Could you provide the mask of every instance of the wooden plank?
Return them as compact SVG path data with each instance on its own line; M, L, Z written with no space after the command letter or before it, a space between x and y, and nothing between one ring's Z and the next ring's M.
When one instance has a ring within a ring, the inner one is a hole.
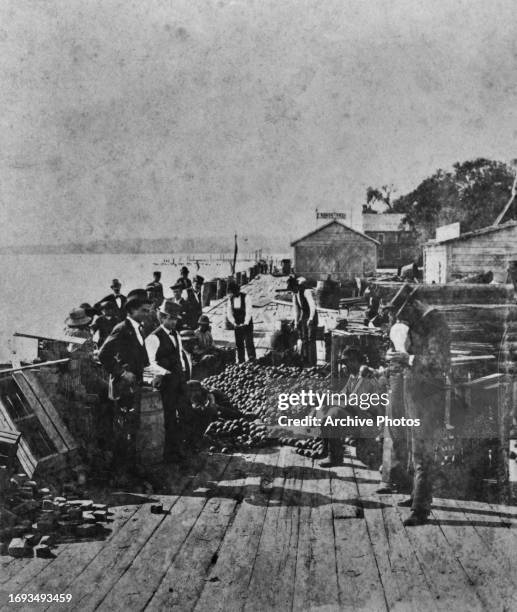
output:
M59 592L70 592L75 595L71 604L62 608L68 610L91 610L96 608L128 569L153 535L170 515L175 505L198 486L199 482L217 479L224 470L230 457L223 457L215 461L208 461L203 470L193 477L186 477L188 487L184 487L185 479L181 479L177 495L153 496L163 502L164 514L152 514L148 503L139 507L133 518L126 527L115 534L109 546L104 547L78 574L64 584L55 585L51 579L53 590ZM151 572L157 569L151 561L149 568ZM167 542L161 542L164 550L168 548Z
M59 453L66 453L69 448L55 423L52 421L33 390L30 385L24 377L22 373L14 373L13 378L29 403L34 413L37 417L46 433L49 437Z
M359 495L356 478L369 479L369 472L355 475L351 464L347 462L344 466L330 469L333 516L337 565L337 571L342 609L355 609L380 611L387 610L387 602L375 556L375 552L370 541L362 503Z
M53 425L58 434L63 441L68 451L78 448L78 446L75 440L64 423L46 392L34 373L29 371L12 375L20 386L21 379L25 380L37 401L33 408L39 403L47 417ZM37 415L43 422L38 409Z
M483 601L476 592L472 578L458 560L439 528L434 523L415 528L407 527L406 532L436 598L437 607L442 610L466 610L482 612L485 608ZM395 506L402 521L409 514L401 508Z
M267 610L291 610L293 604L298 543L300 512L304 500L303 483L304 473L306 469L306 460L293 453L291 448L283 447L279 449L279 486L281 486L280 496L277 504L275 496L267 511L248 589L245 610L249 612Z
M250 458L234 454L230 459L218 482L199 482L199 488L181 498L120 579L102 601L102 607L109 610L118 608L129 610L145 609L168 610L185 610L192 607L203 588L206 574L212 566L221 542L238 509L243 493L242 488L245 482L247 471L245 466ZM89 602L85 609L93 609Z
M502 572L496 560L492 558L470 522L464 517L458 518L458 512L453 512L435 504L432 510L432 516L452 549L455 556L473 582L477 593L486 609L498 611L505 611L517 609L517 591L511 579Z
M28 444L22 436L19 443L17 451L17 457L22 467L28 476L32 478L37 466L37 460L32 453ZM2 401L0 399L0 424L10 430L15 432L20 433Z
M68 581L96 556L102 548L110 545L110 540L125 524L129 522L136 511L137 507L116 509L113 522L108 524L108 529L112 529L112 533L107 540L94 540L86 542L64 543L58 543L53 550L55 557L48 559L26 559L24 564L1 588L0 594L23 592L28 589L32 592L67 592L63 590L49 591L49 588L55 586L59 589L60 584Z
M277 473L276 466L279 460L279 452L267 453L257 455L253 471L247 479L245 487L245 497L230 528L227 532L220 548L217 561L211 568L202 591L194 609L200 611L216 611L241 610L246 601L248 585L251 577L266 514L271 496L279 493L271 486Z
M337 573L336 551L331 498L330 480L329 473L322 469L323 474L317 474L315 478L306 477L303 482L308 484L304 491L304 497L307 498L301 509L298 552L294 590L293 610L319 609L340 610L341 606L339 583ZM312 463L306 460L308 465Z
M411 542L408 538L396 509L394 496L382 496L382 500L374 492L379 484L364 482L361 477L365 473L371 475L371 480L378 478L378 474L369 470L361 470L362 464L354 459L352 461L359 494L361 498L371 544L374 551L389 609L424 612L438 609L436 598L431 589Z

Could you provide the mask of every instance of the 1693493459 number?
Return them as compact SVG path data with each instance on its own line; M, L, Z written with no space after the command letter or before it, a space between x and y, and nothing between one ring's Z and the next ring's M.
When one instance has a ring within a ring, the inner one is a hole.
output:
M64 593L57 594L49 593L15 593L17 594L10 593L8 598L9 603L68 603L72 601L72 595L69 593L64 594Z

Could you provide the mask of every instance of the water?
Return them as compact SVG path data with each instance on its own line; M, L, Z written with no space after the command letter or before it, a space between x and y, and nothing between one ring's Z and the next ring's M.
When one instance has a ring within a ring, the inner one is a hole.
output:
M133 288L143 287L152 280L152 274L155 269L161 270L165 296L172 294L169 287L179 278L181 265L187 265L191 277L198 273L207 280L216 277L226 277L231 273L230 261L215 260L216 255L148 254L68 254L64 255L11 255L2 257L2 293L0 299L2 314L0 326L0 362L9 362L12 343L12 335L15 331L53 336L63 334L64 322L70 310L83 302L94 303L111 292L110 286L113 278L120 279L124 295ZM34 342L16 339L16 347L20 357L31 356L27 352ZM247 270L255 262L249 259L238 259L235 271ZM282 256L272 256L275 261ZM195 262L197 258L199 270Z

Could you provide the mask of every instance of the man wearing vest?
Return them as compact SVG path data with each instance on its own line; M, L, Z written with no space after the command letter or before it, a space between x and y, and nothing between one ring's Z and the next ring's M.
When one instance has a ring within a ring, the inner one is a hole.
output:
M253 335L252 306L249 296L242 292L235 281L229 281L228 287L227 319L234 329L237 354L239 363L245 362L245 349L249 359L255 359L256 356Z
M185 373L186 367L183 354L181 337L176 328L181 315L181 306L170 300L164 300L158 311L160 326L156 329L146 338L145 343L151 369L156 375L155 386L160 390L164 415L165 442L164 447L164 461L168 462L182 459L184 455L183 446L187 396L185 387L186 381Z
M316 345L316 332L318 324L318 316L312 291L306 287L306 279L303 277L299 277L296 283L290 283L289 286L293 292L293 301L294 321L295 325L299 331L302 344L302 357L305 365L310 367L315 366L317 362Z

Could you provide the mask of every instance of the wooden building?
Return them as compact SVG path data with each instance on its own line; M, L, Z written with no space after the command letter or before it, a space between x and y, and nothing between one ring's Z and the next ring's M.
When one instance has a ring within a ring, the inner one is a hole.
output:
M305 277L310 281L326 280L330 275L331 280L342 281L374 274L377 266L377 248L379 243L371 237L349 227L343 223L335 219L290 244L294 249L294 268L297 274Z
M503 224L486 227L454 237L429 241L424 247L424 283L447 283L466 276L492 271L495 282L507 282L509 263L517 260L517 221L510 221Z
M420 255L421 251L416 242L414 233L403 222L404 214L394 213L362 213L363 233L378 241L379 245L377 253L378 268L395 268L416 261Z

